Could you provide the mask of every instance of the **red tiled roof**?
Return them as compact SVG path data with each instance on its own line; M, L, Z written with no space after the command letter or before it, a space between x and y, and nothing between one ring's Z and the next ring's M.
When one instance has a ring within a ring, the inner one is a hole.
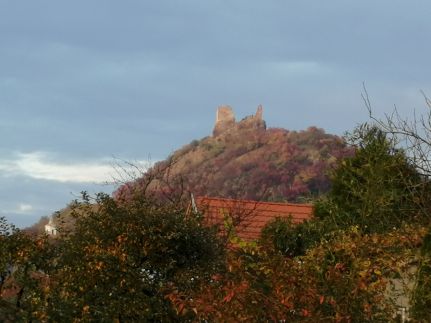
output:
M245 200L237 200L220 198L204 197L196 197L196 203L197 209L204 214L207 223L212 224L218 224L223 225L224 218L228 216L232 219L237 235L241 238L247 240L253 240L259 238L262 228L270 221L277 217L292 217L293 223L299 223L311 218L313 213L313 206L309 204L297 204L253 201Z

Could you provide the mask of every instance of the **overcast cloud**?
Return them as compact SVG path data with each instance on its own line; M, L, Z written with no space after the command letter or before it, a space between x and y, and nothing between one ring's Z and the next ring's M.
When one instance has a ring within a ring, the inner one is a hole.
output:
M301 1L200 0L164 1L127 0L120 1L0 0L0 212L19 226L28 225L64 206L82 190L113 190L98 184L110 178L112 156L133 160L161 159L182 145L211 133L217 105L230 104L239 118L254 113L258 104L263 104L267 126L299 130L315 124L331 133L341 134L368 118L361 98L362 82L366 83L376 114L390 112L394 103L405 116L424 107L420 89L431 95L428 67L431 52L430 33L431 2L425 0Z

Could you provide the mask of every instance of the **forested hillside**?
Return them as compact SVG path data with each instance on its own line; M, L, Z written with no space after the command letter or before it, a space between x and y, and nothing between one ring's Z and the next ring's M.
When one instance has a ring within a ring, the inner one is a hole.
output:
M169 181L183 181L184 188L196 195L217 196L221 197L276 201L289 201L293 202L306 201L328 191L330 187L328 172L340 158L352 155L352 148L348 148L342 138L334 135L326 134L324 130L315 127L311 127L303 131L291 131L279 128L272 128L266 129L265 125L246 122L250 119L245 119L232 128L216 136L211 136L196 140L176 151L166 160L156 164L148 173L153 175L161 170L169 175ZM127 187L122 187L117 194L127 193ZM134 185L145 182L138 180Z

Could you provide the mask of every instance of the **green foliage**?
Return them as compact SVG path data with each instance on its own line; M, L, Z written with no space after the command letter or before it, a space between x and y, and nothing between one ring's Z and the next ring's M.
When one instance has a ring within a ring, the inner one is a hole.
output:
M222 249L214 230L202 226L199 219L193 216L187 216L183 210L167 205L159 206L145 199L133 200L126 204L119 203L108 196L99 194L94 205L87 200L74 206L76 221L74 230L58 241L57 254L55 261L55 268L51 271L52 287L49 297L51 300L47 310L50 319L56 321L67 321L76 320L106 322L114 320L123 321L172 321L177 316L169 301L165 297L166 292L172 289L186 291L202 280L206 280L219 266L222 253Z
M262 231L261 238L261 244L270 250L272 249L277 251L286 256L291 257L301 256L305 254L306 250L318 244L323 234L321 224L320 222L312 220L296 224L292 222L292 218L276 218L265 226Z
M291 257L304 254L304 251L302 239L302 235L296 229L293 223L291 218L276 218L265 226L262 230L261 239L261 244L266 244L275 249L286 255Z
M189 145L191 146L189 147L195 148L199 145L199 141L197 140L192 140Z
M403 151L395 148L395 143L388 140L385 134L377 128L364 125L355 130L350 136L350 141L356 146L356 152L353 157L344 159L335 170L332 176L332 188L327 197L316 204L316 216L341 228L357 225L365 232L379 232L398 227L405 221L412 221L419 215L421 195L420 188L423 188L423 181L413 166L409 164Z
M199 284L209 281L212 274L224 271L223 255L225 247L216 234L216 230L202 225L200 215L188 215L181 206L154 201L144 197L130 199L127 204L100 193L94 200L84 193L82 202L76 202L71 207L74 224L72 231L68 223L60 232L60 236L48 241L46 236L29 235L16 229L0 217L0 321L102 322L176 321L179 315L166 295L173 291L188 293Z
M412 306L410 310L411 316L421 322L431 322L431 231L429 231L425 237L421 250L421 261L418 269L414 292L412 296Z

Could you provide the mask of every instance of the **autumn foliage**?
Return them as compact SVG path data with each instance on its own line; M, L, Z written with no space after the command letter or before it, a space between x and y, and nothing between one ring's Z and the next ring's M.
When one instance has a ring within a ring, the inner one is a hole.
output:
M311 199L328 191L330 187L329 172L339 159L353 154L353 149L347 146L343 139L334 135L327 134L321 129L312 126L307 130L298 132L275 128L266 129L258 128L240 128L216 137L208 137L194 141L173 153L167 160L156 163L144 176L153 176L165 170L165 179L169 176L169 182L178 181L187 190L198 196L207 196L256 200L297 202ZM126 195L130 186L144 186L148 181L141 179L123 186L117 191L117 195Z
M425 230L419 227L407 226L398 231L386 234L363 235L355 229L334 234L332 241L322 242L303 256L292 258L274 254L270 251L258 246L247 246L236 250L229 254L227 261L229 271L215 276L191 295L174 292L169 297L176 307L179 313L193 312L198 320L260 322L264 321L311 322L349 322L388 321L396 314L396 299L399 294L403 294L407 291L394 289L395 280L400 277L407 279L406 273L415 256L415 250L421 243Z
M265 228L260 240L243 242L235 233L234 221L225 221L229 227L228 241L220 239L220 228L205 225L204 215L192 212L181 194L187 191L185 182L168 182L165 171L159 178L150 172L146 180L137 181L145 186L129 185L125 196L121 190L114 198L101 193L93 198L86 194L70 206L74 225L59 226L60 236L54 239L22 232L2 220L0 224L0 319L6 322L155 322L163 321L212 322L397 322L400 308L410 310L410 317L424 323L430 319L430 242L428 208L429 185L427 179L417 173L403 153L377 129L365 126L357 130L356 145L348 149L341 145L343 151L356 150L355 155L335 163L328 175L333 187L319 199L316 217L297 226L287 219L277 219ZM156 192L153 187L162 187L163 191ZM280 132L280 136L286 139L286 133ZM275 178L276 166L267 166L273 169Z

